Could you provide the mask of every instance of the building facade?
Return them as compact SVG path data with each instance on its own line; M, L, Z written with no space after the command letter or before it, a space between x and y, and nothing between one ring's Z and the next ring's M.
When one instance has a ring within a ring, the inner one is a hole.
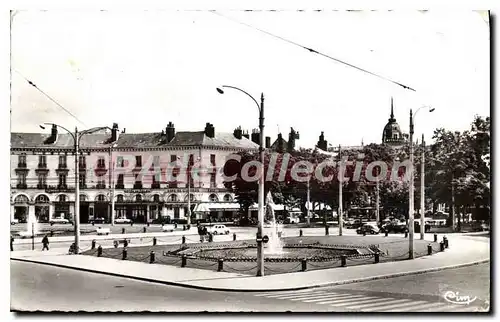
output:
M53 126L50 134L40 133L11 133L11 217L23 222L31 215L35 215L39 222L48 222L53 218L66 218L72 220L75 212L75 184L79 182L80 210L80 222L86 223L101 217L107 222L111 221L111 204L114 200L114 218L129 218L136 222L151 222L161 217L169 217L173 219L187 219L189 197L192 211L201 203L209 205L201 212L194 212L192 219L231 217L240 209L233 196L224 186L222 170L228 155L245 150L258 151L258 144L244 136L240 128L231 133L216 133L213 124L207 123L203 131L177 132L171 121L163 131L151 133L119 133L118 125L114 124L112 130L81 134L79 144L79 157L76 161L73 135L68 133L58 133L59 127ZM79 170L78 181L75 176L77 165Z

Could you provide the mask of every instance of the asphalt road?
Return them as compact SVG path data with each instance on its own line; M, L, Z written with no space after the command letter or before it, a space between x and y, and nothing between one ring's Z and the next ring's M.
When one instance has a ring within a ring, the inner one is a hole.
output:
M489 263L433 273L331 287L318 288L300 291L271 293L244 293L207 291L168 286L152 283L36 264L11 261L11 309L30 311L35 310L50 311L54 310L71 311L85 310L90 311L160 311L181 312L185 311L252 312L329 312L394 310L398 311L442 311L447 312L474 311L476 307L483 305L485 300L489 299ZM452 305L443 300L443 293L447 290L458 292L462 295L473 295L479 298L469 305Z

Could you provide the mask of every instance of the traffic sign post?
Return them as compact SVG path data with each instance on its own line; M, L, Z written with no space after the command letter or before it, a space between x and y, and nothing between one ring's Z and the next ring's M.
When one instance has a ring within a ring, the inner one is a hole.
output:
M264 243L268 243L269 239L270 238L266 235L264 236L263 236L262 240Z

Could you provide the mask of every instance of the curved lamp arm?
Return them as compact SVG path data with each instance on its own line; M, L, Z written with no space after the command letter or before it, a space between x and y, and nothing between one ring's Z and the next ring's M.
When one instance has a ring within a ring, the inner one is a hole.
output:
M223 88L231 88L242 92L251 98L256 104L259 111L260 111L261 108L259 104L255 98L251 95L245 91L237 87L225 85L222 85ZM223 94L223 91L218 88L219 89L217 89L219 93Z
M50 123L46 122L42 124L48 125L51 125L62 128L63 129L67 132L72 136L73 140L76 140L74 133L70 131L66 128L60 125L54 123ZM41 127L43 128L42 125Z
M419 110L423 108L426 108L430 111L428 112L432 112L436 109L428 105L425 105L421 106L417 109L413 115L414 120Z
M79 133L79 140L83 135L87 134L91 134L95 132L101 130L106 129L113 130L107 126L103 127L95 127L90 129L84 130L83 131Z

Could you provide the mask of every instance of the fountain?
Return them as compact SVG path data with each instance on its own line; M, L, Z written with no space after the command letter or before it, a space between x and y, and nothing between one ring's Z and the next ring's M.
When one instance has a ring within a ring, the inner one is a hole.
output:
M280 237L280 232L282 232L282 228L280 224L277 223L273 207L274 203L271 192L268 192L266 199L266 213L270 213L272 219L270 226L269 240L267 246L264 250L264 254L276 255L280 255L284 254L283 247L283 243Z
M38 223L36 217L34 213L33 213L28 216L27 227L26 231L20 231L19 234L22 237L29 237L36 236L38 233Z

